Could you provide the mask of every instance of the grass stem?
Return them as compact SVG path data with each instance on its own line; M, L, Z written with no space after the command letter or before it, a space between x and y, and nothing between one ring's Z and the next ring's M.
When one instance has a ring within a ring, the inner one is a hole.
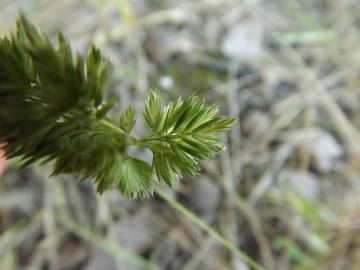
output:
M172 207L180 213L185 217L191 221L197 226L207 233L212 237L219 243L235 255L237 256L250 266L255 270L265 270L265 268L256 262L232 243L222 235L206 223L200 218L181 204L169 196L163 191L157 187L156 193L163 199Z

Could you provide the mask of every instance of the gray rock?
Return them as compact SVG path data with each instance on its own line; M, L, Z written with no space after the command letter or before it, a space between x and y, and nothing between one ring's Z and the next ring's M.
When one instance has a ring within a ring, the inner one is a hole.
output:
M225 55L230 58L234 58L238 60L253 60L258 59L262 56L263 52L263 28L259 22L251 20L242 21L232 27L231 28L224 38L221 45L221 49L224 54Z
M247 113L247 114L242 122L242 129L244 134L250 136L258 137L258 136L263 134L269 129L271 124L271 120L267 113L262 112L264 111L257 110L253 110Z
M305 198L311 200L316 200L319 196L320 192L319 179L316 178L316 176L310 173L305 171L286 170L282 172L281 171L279 178L280 179L284 181L292 190L301 195Z
M208 176L203 176L194 182L194 192L193 190L194 195L190 198L196 210L203 214L211 213L215 211L219 204L220 200L220 189Z
M154 210L149 206L145 206L140 209L132 216L125 216L120 220L113 223L109 230L109 237L124 248L129 251L137 253L140 252L148 246L154 239L158 234L161 227L160 224L155 224L160 226L155 226L154 224L156 217L154 214Z
M170 29L166 29L168 30L163 30L149 33L145 45L146 49L150 56L155 62L160 63L166 63L173 55L187 53L193 50L197 47L192 36L189 32L180 32Z
M331 171L337 159L338 159L342 156L343 152L342 148L332 135L326 132L322 131L312 140L311 145L311 152L313 160L311 165L320 172L327 173Z
M96 250L92 255L90 260L87 266L86 270L97 270L101 269L112 270L117 270L118 268L116 262L116 261L113 256L101 250Z

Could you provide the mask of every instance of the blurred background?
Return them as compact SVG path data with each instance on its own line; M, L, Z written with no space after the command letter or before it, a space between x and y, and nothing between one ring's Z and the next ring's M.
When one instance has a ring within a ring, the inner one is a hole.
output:
M156 195L149 200L128 200L115 190L98 196L91 181L77 182L75 176L67 175L49 178L49 168L34 166L20 170L16 161L0 162L0 270L30 269L35 270L133 270L140 269L191 270L254 269L238 252L244 252L266 269L323 269L356 270L360 269L360 46L360 0L270 0L182 0L0 0L0 35L8 35L14 28L16 16L20 9L44 32L52 36L61 29L69 40L74 50L84 54L92 43L100 47L114 67L108 94L119 97L118 113L128 104L134 104L139 117L150 89L158 89L165 101L173 101L180 95L198 94L210 104L219 103L223 115L237 118L236 126L226 135L226 151L215 159L201 163L202 173L196 179L184 177L174 191L163 189L174 201L165 201ZM235 245L235 249L217 241L216 235L206 233L187 216L175 209L176 200ZM140 117L134 133L143 131Z

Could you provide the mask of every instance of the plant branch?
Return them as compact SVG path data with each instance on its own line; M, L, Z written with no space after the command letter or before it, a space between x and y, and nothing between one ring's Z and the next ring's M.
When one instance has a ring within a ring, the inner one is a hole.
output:
M115 97L104 102L107 83L111 71L109 63L102 57L100 50L92 46L87 56L78 55L74 57L69 44L59 32L57 46L53 46L49 37L39 32L24 16L20 14L17 25L17 31L10 38L6 37L0 38L0 98L2 103L0 109L0 145L4 145L7 158L20 157L25 167L37 161L50 162L54 164L53 175L64 173L76 174L80 179L93 178L99 193L116 187L126 196L133 198L138 197L147 197L152 194L156 177L172 188L178 182L182 174L196 176L200 170L198 163L201 159L208 159L224 149L216 134L226 132L235 121L218 116L218 106L208 106L195 95L164 106L158 93L152 92L145 103L144 118L152 130L148 138L138 139L131 135L136 122L135 109L130 106L122 112L118 120L106 115L116 103ZM128 155L128 146L138 146L150 149L153 153L152 164Z

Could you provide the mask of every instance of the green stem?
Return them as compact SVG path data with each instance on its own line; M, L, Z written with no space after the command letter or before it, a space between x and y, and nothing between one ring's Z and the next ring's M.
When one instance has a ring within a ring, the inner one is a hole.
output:
M128 145L139 146L145 147L147 148L151 148L151 146L148 142L152 141L150 140L139 140L135 137L128 134L124 131L115 125L110 122L106 120L100 120L104 126L105 126L111 129L120 135L128 137Z
M124 131L115 125L110 122L106 120L100 120L102 125L103 125L111 129L117 133L119 133L119 134L128 136L128 134Z
M132 138L129 138L128 144L133 146L137 146L144 147L150 149L152 148L152 145L151 144L141 140L136 139L135 137L130 137Z
M256 262L232 243L210 226L207 224L192 212L186 208L181 204L169 196L164 192L158 188L154 191L162 198L171 206L187 218L204 231L206 232L218 242L232 253L240 258L255 270L265 270L265 268Z
M145 142L160 141L166 141L168 139L175 138L179 136L180 135L184 136L185 135L189 135L193 134L188 132L186 133L176 133L163 135L153 136L148 137L140 140L141 142Z

